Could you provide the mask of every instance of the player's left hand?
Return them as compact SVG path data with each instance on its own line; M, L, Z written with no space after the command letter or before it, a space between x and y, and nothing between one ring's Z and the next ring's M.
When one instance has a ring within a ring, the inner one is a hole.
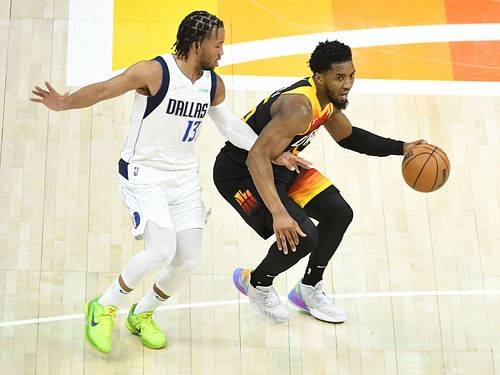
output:
M408 143L404 143L403 151L404 153L405 154L417 145L422 144L428 143L427 142L427 141L423 139L422 139Z
M43 104L52 110L57 111L62 111L68 108L68 105L70 101L69 97L70 93L66 92L62 95L58 92L47 82L45 82L46 88L48 89L44 89L38 86L37 86L32 90L32 94L36 96L36 97L30 99L31 101Z
M292 252L296 252L296 247L299 243L299 237L305 237L307 236L302 230L296 221L285 211L285 212L277 214L273 214L273 229L276 237L276 241L278 249L286 255L288 254L289 247Z
M273 164L285 166L287 168L291 171L296 171L297 173L301 173L299 167L306 169L311 169L312 162L300 157L295 155L291 152L285 151L274 160L271 160Z

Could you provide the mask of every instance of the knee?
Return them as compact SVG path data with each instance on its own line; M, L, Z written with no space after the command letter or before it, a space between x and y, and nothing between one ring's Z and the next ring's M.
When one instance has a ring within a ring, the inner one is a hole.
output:
M176 253L176 240L175 231L171 228L162 228L152 221L148 221L145 230L145 251L155 264L159 264L163 266L171 263Z
M354 213L350 205L346 202L344 202L344 204L341 210L342 214L343 223L344 223L346 228L349 226L353 219Z
M328 226L333 225L338 228L348 229L347 228L353 220L353 210L341 195L339 191L333 185L320 194L319 196L311 201L310 209L313 217L317 219L322 225L326 225Z
M190 277L194 270L196 263L189 261L190 262L185 262L181 264L176 264L172 263L168 265L166 272L167 276L165 280L160 281L159 280L159 285L165 284L165 281L170 292L172 288L177 289L180 284Z
M163 248L165 249L159 249L153 254L155 254L156 262L164 266L171 264L172 260L174 259L174 255L172 254L172 250L168 248Z
M193 271L196 265L196 259L187 259L180 261L174 258L172 262L171 267L178 273L186 274L190 275Z
M328 225L334 225L338 228L342 228L347 229L351 222L352 222L354 213L350 205L343 199L335 202L334 206L327 210L327 215L325 218Z

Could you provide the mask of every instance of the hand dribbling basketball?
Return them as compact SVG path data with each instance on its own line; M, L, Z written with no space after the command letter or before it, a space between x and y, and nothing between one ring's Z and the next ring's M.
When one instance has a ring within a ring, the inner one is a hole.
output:
M437 146L426 143L419 143L405 153L402 164L402 172L405 182L413 189L420 192L430 192L435 191L442 187L448 179L450 171L450 162L445 152Z

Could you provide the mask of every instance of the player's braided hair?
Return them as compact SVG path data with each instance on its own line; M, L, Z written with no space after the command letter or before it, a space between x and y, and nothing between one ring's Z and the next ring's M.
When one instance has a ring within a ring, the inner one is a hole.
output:
M187 58L191 44L194 42L202 42L204 39L209 37L214 27L217 29L224 27L223 22L215 16L205 11L193 11L184 18L179 26L177 34L177 39L173 46L175 49L175 54L180 58Z
M325 42L320 42L311 55L309 62L309 66L313 73L321 73L330 69L332 64L344 63L345 62L352 61L352 57L351 48L347 45L342 43L337 40L331 41L326 40Z

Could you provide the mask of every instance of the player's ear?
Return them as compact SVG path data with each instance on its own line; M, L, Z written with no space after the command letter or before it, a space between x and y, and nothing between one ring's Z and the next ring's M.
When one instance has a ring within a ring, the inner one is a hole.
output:
M191 46L191 47L196 54L198 54L198 53L201 48L201 43L197 41L194 41Z
M323 75L320 73L314 73L315 78L316 82L320 85L323 85Z

